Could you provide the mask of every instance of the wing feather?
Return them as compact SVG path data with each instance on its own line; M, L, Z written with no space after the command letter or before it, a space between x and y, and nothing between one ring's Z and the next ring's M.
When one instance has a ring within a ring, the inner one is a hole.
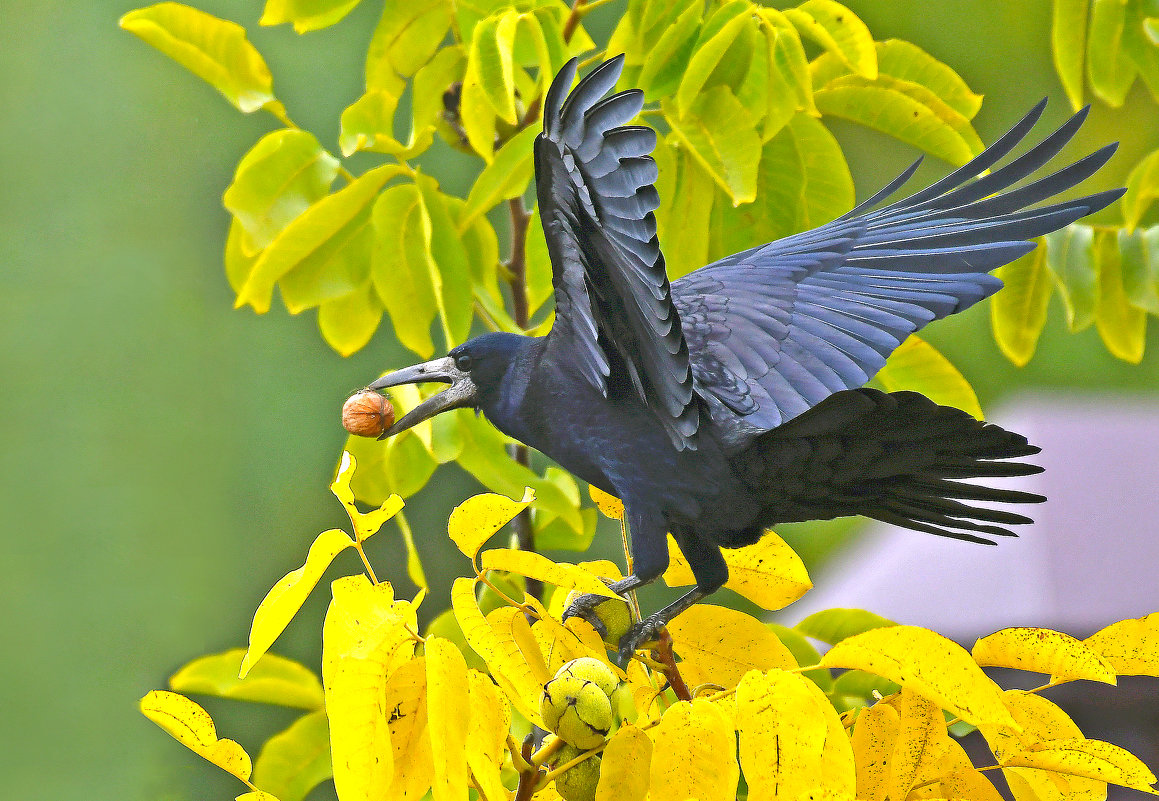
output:
M643 93L636 89L609 95L620 75L624 57L614 58L593 69L569 92L576 70L574 59L561 70L544 99L544 131L535 142L537 196L553 270L557 314L547 342L547 356L575 365L587 381L607 397L615 385L627 384L656 415L678 449L695 449L700 410L693 392L694 379L679 313L674 303L656 233L657 168L650 155L657 138L652 129L627 124L642 110Z
M1045 166L1073 137L1086 117L1087 108L1005 165L983 176L1025 139L1042 114L1045 100L974 160L912 196L878 207L914 174L918 161L878 193L827 225L732 255L672 282L672 299L682 318L698 391L717 400L735 415L732 420L713 411L714 421L726 427L740 422L741 441L786 423L837 391L859 387L875 375L905 338L931 321L965 309L997 291L1002 283L989 272L1033 250L1035 238L1063 227L1115 201L1123 190L1113 190L1053 204L1039 205L1092 176L1111 157L1116 145L1109 145L1046 176L1015 187Z

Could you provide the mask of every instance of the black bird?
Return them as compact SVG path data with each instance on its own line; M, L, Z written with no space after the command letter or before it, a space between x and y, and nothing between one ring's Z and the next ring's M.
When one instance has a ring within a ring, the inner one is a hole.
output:
M696 588L633 627L620 642L622 657L656 635L668 620L723 585L729 574L720 550L752 544L774 523L862 515L923 532L992 545L983 535L1014 536L1005 526L1031 519L971 502L1035 503L1040 495L958 481L1034 474L1042 468L1013 459L1039 452L1025 438L912 392L885 393L864 387L907 336L931 321L967 308L1002 287L988 272L1034 249L1036 238L1104 207L1123 194L1121 189L1034 207L1093 175L1114 153L1112 144L1052 174L1011 189L1054 157L1082 125L1086 110L1003 167L981 176L1021 142L1043 112L1045 101L970 163L908 198L873 209L909 179L919 163L847 214L823 226L733 255L669 283L656 229L656 133L629 123L642 109L643 93L634 89L610 95L624 64L622 55L597 66L568 93L577 72L574 58L557 75L544 100L544 131L535 141L536 190L553 270L556 320L544 338L493 332L471 339L441 358L388 374L370 385L374 390L408 383L445 382L451 387L429 398L388 429L385 438L447 409L474 407L499 429L625 503L635 573L611 586L621 594L656 580L668 566L666 532L671 532L695 574ZM586 616L599 598L585 595L568 612Z

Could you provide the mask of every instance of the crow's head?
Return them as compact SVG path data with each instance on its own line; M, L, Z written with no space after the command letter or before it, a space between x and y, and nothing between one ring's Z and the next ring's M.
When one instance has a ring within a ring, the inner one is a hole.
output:
M474 408L486 411L501 397L504 377L516 356L525 348L529 338L515 334L489 333L475 338L451 350L447 356L392 372L370 384L370 389L379 390L399 385L438 382L451 384L449 388L425 400L395 423L381 435L380 439L395 435L444 411L459 408Z

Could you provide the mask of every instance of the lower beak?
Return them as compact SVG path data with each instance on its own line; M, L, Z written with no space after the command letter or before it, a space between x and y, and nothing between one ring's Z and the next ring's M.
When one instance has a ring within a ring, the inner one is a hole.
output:
M370 389L379 390L394 386L434 382L449 383L449 388L425 400L397 421L380 436L380 440L402 432L444 411L473 405L476 393L476 387L469 375L456 367L450 356L411 366L388 374L368 385Z

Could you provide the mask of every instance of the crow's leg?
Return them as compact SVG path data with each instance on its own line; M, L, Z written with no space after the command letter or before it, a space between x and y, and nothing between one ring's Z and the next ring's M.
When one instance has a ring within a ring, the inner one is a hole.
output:
M633 573L623 579L609 583L609 588L620 596L653 582L668 568L667 527L660 515L643 512L637 505L626 502L626 516L631 546L633 565ZM606 634L606 629L593 610L608 599L605 595L585 594L575 599L564 612L563 618L581 617L590 622L602 636Z
M670 620L686 610L700 600L716 591L728 580L728 568L718 547L706 542L690 531L673 530L673 536L693 571L697 584L695 588L668 605L633 626L624 634L619 643L620 661L625 664L634 652L645 643L655 639Z

